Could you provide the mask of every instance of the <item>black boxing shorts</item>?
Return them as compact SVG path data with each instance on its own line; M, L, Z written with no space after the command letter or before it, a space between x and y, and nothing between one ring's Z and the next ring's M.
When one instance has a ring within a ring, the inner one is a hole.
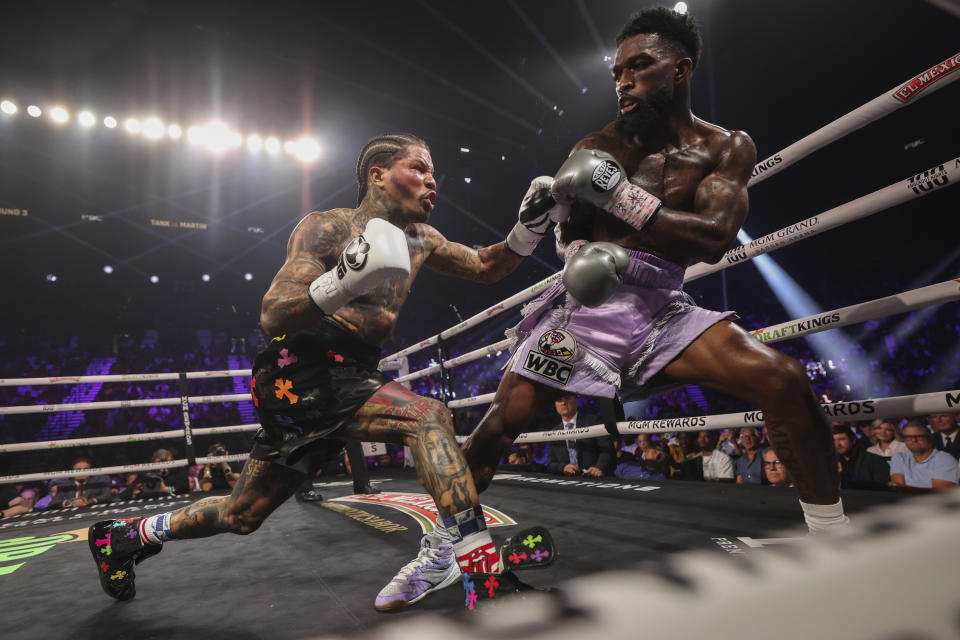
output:
M284 335L271 340L255 359L252 370L251 387L255 408L261 427L255 435L251 458L282 464L306 472L306 459L316 455L327 457L335 455L344 444L336 439L337 432L346 424L379 388L392 380L378 371L381 350L362 341L357 336L326 317L315 326L289 337Z

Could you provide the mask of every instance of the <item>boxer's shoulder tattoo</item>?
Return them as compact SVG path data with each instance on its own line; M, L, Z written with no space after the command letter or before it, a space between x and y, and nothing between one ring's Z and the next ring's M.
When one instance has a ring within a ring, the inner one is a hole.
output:
M286 261L274 278L262 302L261 321L267 333L290 333L304 329L320 320L322 313L309 296L308 289L310 283L334 265L339 254L352 234L351 210L338 210L324 212L313 212L304 217L294 230L288 242Z

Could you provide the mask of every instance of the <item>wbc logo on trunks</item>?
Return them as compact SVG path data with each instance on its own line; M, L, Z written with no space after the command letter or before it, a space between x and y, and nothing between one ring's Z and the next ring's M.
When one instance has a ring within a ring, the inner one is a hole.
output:
M616 163L604 160L595 169L592 176L592 185L595 190L602 193L608 191L620 181L621 173Z
M370 247L362 235L360 235L353 239L344 251L338 263L337 272L339 278L343 278L348 268L354 271L358 271L362 270L365 264Z
M538 350L542 353L556 358L562 360L568 360L574 356L576 348L576 342L572 335L557 329L551 329L542 334L538 340Z

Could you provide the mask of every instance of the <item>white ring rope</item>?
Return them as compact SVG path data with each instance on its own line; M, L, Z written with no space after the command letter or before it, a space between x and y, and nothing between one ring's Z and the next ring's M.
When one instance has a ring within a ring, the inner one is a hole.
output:
M37 386L59 384L127 382L178 380L180 373L165 373L131 374L109 375L67 376L9 379L0 379L0 387L7 386L22 386L26 385ZM228 377L248 377L252 374L250 369L242 370L226 370L195 372L189 372L185 374L188 379L210 379Z
M960 52L931 68L926 69L909 80L781 150L755 166L748 186L753 186L817 150L870 123L939 89L960 78L960 73L953 74L960 65ZM525 290L479 313L458 325L383 358L384 362L406 356L438 343L440 338L447 339L531 298L542 291L560 276L558 272Z
M726 252L717 264L698 263L687 268L684 279L685 283L794 243L848 223L880 212L909 200L924 196L942 187L954 185L960 175L960 158L955 158L913 176L834 208L758 238L747 244L738 246Z
M183 429L113 436L107 436L88 438L78 438L63 440L19 443L0 445L0 453L37 450L59 449L80 446L92 446L184 437L185 433ZM256 430L261 426L257 423L252 424L235 425L205 428L196 428L191 430L194 436L203 435L213 435Z
M163 398L77 403L0 407L0 415L47 413L70 411L113 409L136 407L175 406L181 405L182 399L178 397ZM190 403L239 402L249 402L253 400L248 392L240 394L229 394L202 396L190 396L185 399Z
M88 476L118 474L176 468L189 466L188 459L179 459L167 462L155 462L111 467L79 469L5 476L0 476L0 484L5 484L17 482L28 482L78 476ZM197 457L194 462L199 465L215 463L241 461L246 460L250 454L236 454L220 457Z
M960 389L948 391L821 404L821 409L826 417L832 419L844 418L850 420L872 420L880 418L896 418L934 413L960 413ZM758 410L748 412L688 417L616 422L617 430L620 435L639 434L653 434L763 426L763 412ZM601 424L566 430L562 429L523 433L514 440L517 444L581 439L610 435L605 426ZM456 439L462 441L468 438L463 436Z
M904 83L884 93L851 112L830 123L757 164L755 168L748 186L752 186L779 172L826 145L886 115L928 95L960 78L960 73L955 73L960 67L960 53L957 53L931 68L925 70Z
M857 420L898 417L936 413L960 413L960 389L939 392L821 404L824 415L829 418L845 417ZM620 435L665 433L763 426L763 413L757 410L746 412L705 416L617 422L617 431ZM177 460L172 462L77 470L67 470L0 477L0 484L87 475L115 474L187 466L188 460ZM581 439L609 435L603 424L567 430L528 432L516 437L515 444ZM249 454L236 454L232 456L195 458L197 464L245 460ZM104 438L97 438L98 443L103 443ZM458 437L459 442L467 437ZM183 432L172 432L179 436ZM256 425L237 425L243 427Z

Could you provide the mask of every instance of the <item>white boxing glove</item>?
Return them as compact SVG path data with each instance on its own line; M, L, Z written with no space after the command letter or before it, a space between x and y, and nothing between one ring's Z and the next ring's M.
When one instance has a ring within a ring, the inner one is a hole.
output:
M518 215L518 221L505 240L506 246L515 253L525 257L532 253L544 235L556 224L567 220L571 214L569 205L558 205L551 194L552 177L541 176L533 179L521 204Z
M331 314L348 302L366 293L385 281L409 276L411 267L405 232L380 217L369 220L362 234L351 240L341 255L335 270L327 271L309 285L309 295L316 305L326 314Z

